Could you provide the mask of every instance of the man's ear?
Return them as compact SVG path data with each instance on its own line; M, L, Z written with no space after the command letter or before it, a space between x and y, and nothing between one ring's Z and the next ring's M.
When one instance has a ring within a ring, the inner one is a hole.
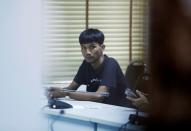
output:
M103 43L101 46L104 51L105 49L105 45Z

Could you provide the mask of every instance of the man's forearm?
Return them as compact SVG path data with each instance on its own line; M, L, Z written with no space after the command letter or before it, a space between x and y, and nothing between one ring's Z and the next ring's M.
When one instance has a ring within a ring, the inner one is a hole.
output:
M100 93L92 92L68 92L68 94L67 95L71 98L76 100L87 101L91 101L102 102L104 99L104 95L103 97Z
M78 90L76 89L80 86L74 81L73 80L67 88L66 86L66 89L73 90Z

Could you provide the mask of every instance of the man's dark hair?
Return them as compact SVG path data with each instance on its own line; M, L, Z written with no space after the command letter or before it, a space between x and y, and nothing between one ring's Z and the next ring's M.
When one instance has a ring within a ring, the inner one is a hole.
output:
M100 44L101 46L103 44L104 40L104 36L103 32L97 29L96 29L91 28L87 29L82 32L81 33L79 37L79 43L82 44L86 44L95 42Z

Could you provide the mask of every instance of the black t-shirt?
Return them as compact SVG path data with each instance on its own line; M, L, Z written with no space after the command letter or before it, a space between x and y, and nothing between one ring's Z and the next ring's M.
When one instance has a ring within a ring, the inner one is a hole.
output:
M92 69L94 68L88 63L84 60L79 69L74 79L74 81L80 85L82 84L87 85L87 91L90 92L96 92L100 85L101 86L107 86L109 89L109 93L110 93L109 97L105 99L104 103L122 106L129 106L129 102L125 99L125 90L127 87L127 86L124 75L117 61L113 58L104 55L104 59L103 63L96 69Z

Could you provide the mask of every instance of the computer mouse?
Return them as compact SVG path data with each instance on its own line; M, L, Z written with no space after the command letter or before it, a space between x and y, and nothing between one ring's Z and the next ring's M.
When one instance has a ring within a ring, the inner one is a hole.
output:
M49 99L48 101L48 105L50 108L57 109L64 109L73 108L73 106L72 105L65 102L54 99Z

